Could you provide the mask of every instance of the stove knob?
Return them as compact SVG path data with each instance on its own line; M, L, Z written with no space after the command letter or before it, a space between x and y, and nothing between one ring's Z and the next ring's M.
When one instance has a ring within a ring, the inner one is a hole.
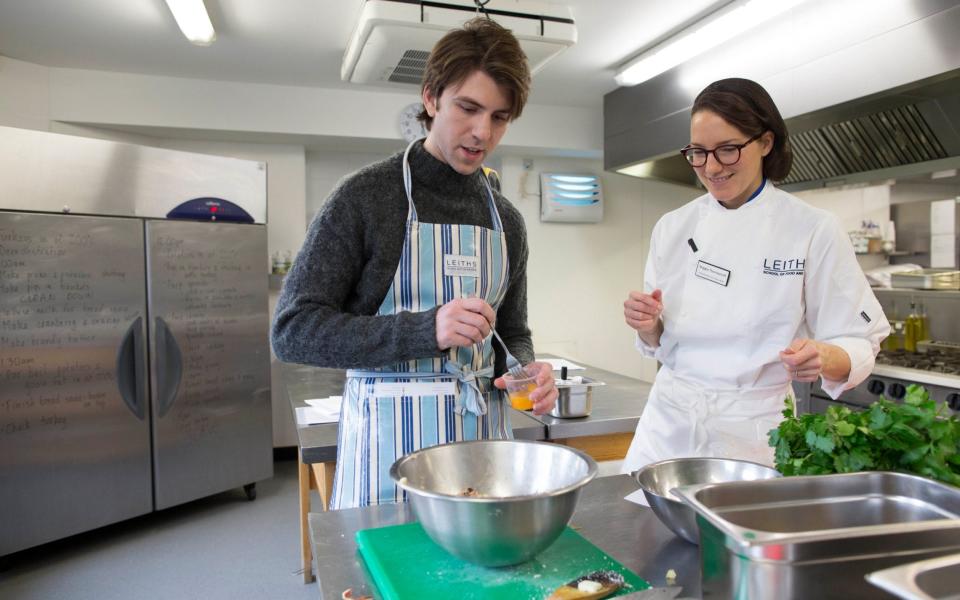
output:
M873 394L878 396L884 393L886 385L882 381L877 379L873 379L868 382L868 391Z
M960 393L949 393L946 399L946 402L949 408L954 411L960 411Z
M888 387L889 396L894 399L899 400L903 399L906 393L906 390L905 386L899 383L891 383Z

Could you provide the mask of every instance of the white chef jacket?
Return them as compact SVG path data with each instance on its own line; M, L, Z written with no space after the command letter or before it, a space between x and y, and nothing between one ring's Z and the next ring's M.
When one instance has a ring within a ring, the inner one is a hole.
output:
M636 439L623 469L630 470L652 460L689 455L708 446L694 441L709 420L706 413L731 419L734 406L740 421L777 415L791 380L778 355L796 338L809 338L839 346L849 354L852 371L845 381L821 380L824 391L834 398L863 381L872 370L879 345L891 328L858 263L848 237L831 214L811 206L766 182L759 194L736 210L727 210L709 193L663 216L654 228L644 278L644 292L662 289L664 329L657 349L637 338L637 349L663 363L645 412L652 413L638 425L637 435L652 438L645 451L634 450L641 440ZM689 429L662 430L691 413ZM752 443L765 444L765 430ZM756 401L755 415L749 405ZM676 441L689 436L691 442Z

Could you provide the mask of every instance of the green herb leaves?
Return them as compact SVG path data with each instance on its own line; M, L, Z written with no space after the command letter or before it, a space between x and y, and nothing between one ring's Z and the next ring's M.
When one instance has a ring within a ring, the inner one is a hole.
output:
M860 413L844 407L830 406L825 414L796 415L793 398L787 397L782 424L769 432L769 443L775 450L775 465L783 475L803 475L853 472L867 470L906 471L960 486L960 420L938 407L922 386L910 385L902 405L882 398Z

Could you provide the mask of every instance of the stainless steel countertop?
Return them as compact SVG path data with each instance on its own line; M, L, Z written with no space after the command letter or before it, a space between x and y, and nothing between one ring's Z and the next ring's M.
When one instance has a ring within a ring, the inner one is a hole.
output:
M642 381L579 363L587 369L569 372L569 376L584 375L607 383L594 389L592 414L587 417L572 419L561 419L548 416L534 416L531 412L509 411L510 419L516 439L544 440L619 433L633 433L652 386ZM307 406L304 400L341 394L345 377L345 370L323 368L292 364L284 364L281 369L283 385L292 408ZM301 458L304 463L328 462L336 459L338 424L332 423L297 428Z
M876 364L871 374L874 375L924 384L956 389L960 388L960 376L898 366L881 364Z
M593 388L593 398L591 415L587 417L568 419L552 417L548 415L536 416L529 413L533 418L543 423L547 430L547 439L560 439L587 436L634 432L641 413L648 399L652 384L639 380L587 365L578 361L570 361L587 368L583 370L568 371L568 377L580 375L604 382L606 385ZM552 355L539 355L543 357L560 358Z
M638 489L634 480L625 475L596 479L584 488L570 524L582 535L608 554L657 587L666 586L665 575L670 568L677 572L676 584L683 587L682 596L700 597L700 568L698 547L675 536L661 524L651 509L623 500L624 496ZM371 587L364 574L356 548L355 535L358 530L405 523L414 520L407 504L392 504L377 506L309 514L309 527L320 597L325 600L338 600L345 589L353 587L354 597L371 593Z

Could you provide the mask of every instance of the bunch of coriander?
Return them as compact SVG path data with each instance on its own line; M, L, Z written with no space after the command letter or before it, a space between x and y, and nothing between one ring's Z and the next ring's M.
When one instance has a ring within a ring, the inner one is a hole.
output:
M805 475L854 472L868 470L911 472L960 487L960 421L942 406L938 408L924 387L910 384L902 404L893 403L882 397L866 410L856 412L844 407L832 406L823 414L796 415L793 398L787 397L784 419L777 428L769 431L769 444L775 448L775 466L784 475Z

